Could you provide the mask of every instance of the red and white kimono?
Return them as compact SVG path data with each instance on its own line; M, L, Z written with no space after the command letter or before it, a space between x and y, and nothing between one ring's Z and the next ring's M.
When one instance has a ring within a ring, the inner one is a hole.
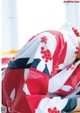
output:
M80 62L79 60L75 62L76 57L78 52L79 52L79 47L78 42L75 35L74 34L71 27L67 24L65 24L59 31L59 32L51 30L48 30L40 33L35 36L32 37L29 41L15 56L8 64L8 67L3 71L2 90L2 102L3 106L7 109L6 113L55 113L53 112L58 113L65 110L67 104L70 99L68 98L80 97Z

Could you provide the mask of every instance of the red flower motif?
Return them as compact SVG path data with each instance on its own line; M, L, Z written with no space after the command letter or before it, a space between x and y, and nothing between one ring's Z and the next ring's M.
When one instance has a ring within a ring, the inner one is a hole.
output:
M47 43L47 38L48 37L44 36L42 37L41 38L41 42L43 43Z
M58 111L56 107L52 108L54 109L48 108L48 112L51 113L60 113L59 109Z
M80 37L80 32L79 34L78 30L73 27L72 29L76 36L79 37Z
M49 49L44 50L44 47L41 47L41 53L42 55L43 53L42 58L45 59L45 62L48 62L48 60L52 60L51 53Z
M80 50L79 46L78 48L77 46L76 49L75 54L79 54Z

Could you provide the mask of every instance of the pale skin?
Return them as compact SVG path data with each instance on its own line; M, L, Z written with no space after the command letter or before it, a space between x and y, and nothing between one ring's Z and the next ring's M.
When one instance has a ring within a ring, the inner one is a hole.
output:
M77 106L74 110L73 112L78 111L80 112L80 98L78 98L77 101ZM77 56L78 59L80 59L80 51ZM79 42L79 49L80 47L80 40Z

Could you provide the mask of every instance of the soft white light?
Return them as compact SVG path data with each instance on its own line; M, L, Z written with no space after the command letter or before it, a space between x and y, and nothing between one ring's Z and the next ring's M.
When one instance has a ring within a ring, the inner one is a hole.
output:
M65 17L66 17L65 14L65 3L64 5L63 0L17 0L17 7L18 13L17 11L18 17L18 26L19 42L19 46L22 47L29 39L30 37L31 39L31 36L35 35L35 34L44 30L52 29L55 30L59 28L65 21L66 20Z

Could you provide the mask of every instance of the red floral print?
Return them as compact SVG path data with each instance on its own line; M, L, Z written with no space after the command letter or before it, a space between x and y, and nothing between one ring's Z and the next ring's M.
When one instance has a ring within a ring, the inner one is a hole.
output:
M79 54L80 50L79 46L78 48L77 46L76 49L75 54Z
M45 62L48 62L48 60L52 60L51 53L49 49L44 50L44 47L41 47L41 53L42 55L43 53L42 58L45 59Z
M79 34L78 30L73 27L72 29L77 37L79 37L80 36L80 32Z
M60 113L59 109L58 111L56 107L52 108L54 109L48 108L48 113Z
M47 43L47 38L48 37L44 36L42 37L41 38L41 42L43 43Z

